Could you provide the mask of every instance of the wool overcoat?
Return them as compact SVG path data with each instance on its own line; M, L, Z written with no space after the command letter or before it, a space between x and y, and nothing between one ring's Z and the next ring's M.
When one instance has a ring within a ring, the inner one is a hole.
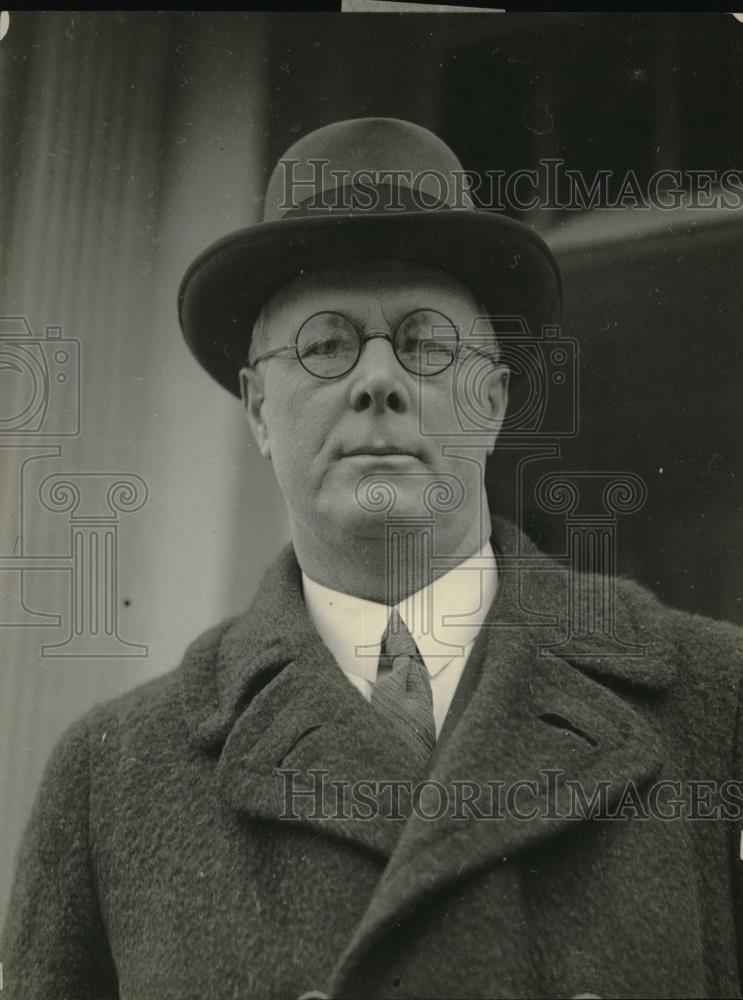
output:
M501 570L479 680L461 716L426 772L414 775L401 738L347 680L313 629L302 601L301 574L291 546L270 569L250 610L195 639L178 668L92 711L67 731L52 754L24 837L0 952L5 997L21 1000L215 1000L298 997L309 990L347 998L502 997L739 997L742 921L740 685L743 631L732 625L669 609L634 581L571 576L562 561L545 556L515 526L496 518L493 536ZM576 629L575 602L588 594L602 612Z

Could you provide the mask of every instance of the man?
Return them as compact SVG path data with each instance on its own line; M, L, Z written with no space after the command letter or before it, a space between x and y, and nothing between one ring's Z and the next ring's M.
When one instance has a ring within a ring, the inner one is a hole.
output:
M281 160L268 187L265 221L211 246L190 268L181 287L180 312L186 340L207 371L242 400L258 447L273 466L286 503L292 542L268 573L250 610L197 638L176 670L86 716L67 733L51 758L23 846L2 949L7 996L148 1000L269 997L739 996L741 753L738 707L742 633L734 627L668 609L635 582L614 580L614 628L633 655L619 655L599 628L568 644L569 595L608 584L587 574L571 581L560 563L543 557L519 529L488 511L483 468L506 418L509 372L496 331L482 316L523 315L532 330L559 318L560 284L551 252L528 228L471 208L454 154L432 134L406 121L366 119L335 123L301 139ZM458 410L463 386L475 387L482 423L468 431Z

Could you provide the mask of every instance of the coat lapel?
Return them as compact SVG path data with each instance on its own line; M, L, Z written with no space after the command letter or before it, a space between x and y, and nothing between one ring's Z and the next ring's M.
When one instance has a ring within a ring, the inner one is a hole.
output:
M391 854L409 810L410 760L406 745L347 679L319 638L307 614L302 599L301 574L292 550L287 548L269 574L251 611L230 624L197 655L188 654L186 713L203 746L222 746L216 776L222 795L235 810L259 819L306 826L318 832L347 841L386 860ZM381 777L402 787L397 814L389 820L389 789L369 789L362 784ZM363 801L354 793L361 789Z

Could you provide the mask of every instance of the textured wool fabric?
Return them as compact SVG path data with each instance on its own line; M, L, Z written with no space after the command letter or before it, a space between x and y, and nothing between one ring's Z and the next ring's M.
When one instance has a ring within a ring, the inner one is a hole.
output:
M428 762L436 742L436 731L433 712L433 700L429 676L414 640L401 618L397 610L393 608L382 639L377 679L373 688L370 701L374 707L393 722L401 733L411 744L411 752L423 766Z
M23 843L0 953L6 998L21 1000L213 1000L296 997L313 988L334 997L569 997L588 992L607 997L740 997L739 955L743 941L743 885L740 819L664 819L649 807L658 782L734 782L740 798L743 757L739 703L743 656L741 629L670 609L633 581L616 580L614 615L601 631L570 638L568 572L508 523L496 519L494 533L501 577L469 700L430 761L427 783L411 788L407 746L347 680L312 629L301 598L301 574L291 546L278 558L249 612L215 626L193 642L177 669L89 713L65 734L51 757ZM576 819L566 807L570 788L588 799L602 787L606 793L596 816ZM487 810L487 788L525 791L506 811ZM441 789L461 791L459 809L439 813ZM716 798L699 787L697 815ZM639 818L610 818L627 801Z

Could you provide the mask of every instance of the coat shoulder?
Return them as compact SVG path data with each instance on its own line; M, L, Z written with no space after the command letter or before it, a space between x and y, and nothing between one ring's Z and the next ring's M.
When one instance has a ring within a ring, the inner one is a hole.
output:
M695 773L731 775L738 772L733 760L743 742L741 701L743 696L743 628L733 623L669 607L647 588L632 580L622 578L618 587L620 599L631 614L637 638L650 649L660 649L665 660L673 665L673 680L660 701L654 702L650 709L653 719L666 733L676 747L679 758L697 761L689 766Z
M62 760L68 752L74 755L82 742L87 742L92 764L99 757L106 757L105 749L116 746L121 754L127 747L144 747L149 755L156 755L158 748L179 750L192 739L187 723L185 699L188 693L188 672L195 660L203 666L204 678L210 672L213 684L216 657L222 637L234 619L229 618L207 629L189 644L180 662L163 673L113 698L100 702L89 709L64 732L57 745L56 756ZM214 692L205 684L201 697L208 700Z
M710 682L716 678L718 682L738 682L743 674L743 627L731 622L675 608L665 603L647 587L628 577L619 577L617 590L619 598L631 617L639 639L656 636L664 641L675 657L679 668L679 682L696 677L705 682Z

